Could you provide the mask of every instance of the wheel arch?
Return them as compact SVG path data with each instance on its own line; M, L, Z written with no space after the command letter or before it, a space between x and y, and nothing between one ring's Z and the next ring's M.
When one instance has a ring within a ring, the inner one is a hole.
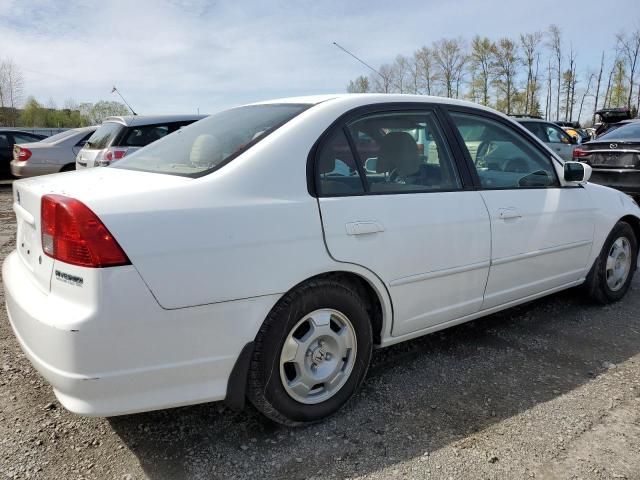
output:
M625 222L629 224L633 230L636 237L636 241L640 250L640 218L630 214L621 218L619 221ZM633 265L633 268L636 269L638 265Z

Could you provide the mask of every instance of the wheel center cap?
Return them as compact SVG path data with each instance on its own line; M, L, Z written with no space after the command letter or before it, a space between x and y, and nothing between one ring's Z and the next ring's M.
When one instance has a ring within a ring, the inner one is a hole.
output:
M312 360L316 365L322 363L326 358L328 351L324 345L318 345L312 350L311 357Z

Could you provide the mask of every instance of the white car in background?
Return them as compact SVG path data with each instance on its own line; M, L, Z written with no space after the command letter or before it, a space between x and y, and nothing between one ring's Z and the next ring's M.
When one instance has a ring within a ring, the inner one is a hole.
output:
M132 115L130 116L115 116L106 118L92 136L88 139L83 147L78 153L76 159L76 169L89 168L99 166L107 166L121 159L125 156L187 125L206 117L205 115Z
M300 425L326 418L351 398L365 378L373 348L392 345L578 285L594 300L605 304L621 299L629 288L637 263L640 210L630 196L589 182L590 166L562 160L528 131L502 114L467 102L424 96L359 94L293 98L249 105L223 111L166 137L107 168L15 181L13 189L18 228L17 248L3 263L3 278L10 323L24 351L67 409L81 414L107 416L220 400L240 409L247 398L270 419L289 425ZM501 147L478 152L477 138ZM418 149L419 138L430 143Z
M77 128L67 130L37 142L15 145L13 152L13 159L10 165L12 174L17 177L29 177L66 171L75 170L75 158L88 139L96 130L97 126Z

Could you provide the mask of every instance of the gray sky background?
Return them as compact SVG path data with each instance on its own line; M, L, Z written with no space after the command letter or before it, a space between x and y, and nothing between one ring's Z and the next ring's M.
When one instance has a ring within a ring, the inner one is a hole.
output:
M59 0L0 0L0 58L11 58L22 68L25 78L25 93L46 104L52 98L60 107L68 97L78 102L119 99L109 94L114 83L139 113L213 112L224 107L271 98L318 93L344 92L348 81L367 70L331 44L335 40L374 66L393 61L398 52L410 56L416 48L444 37L462 37L469 41L476 33L493 39L546 29L552 22L560 26L567 51L571 42L578 52L578 73L598 67L602 48L612 58L616 32L640 26L640 0L616 0L614 10L607 1L560 2L556 0L504 1L500 0L414 1L280 1L133 0L91 1Z

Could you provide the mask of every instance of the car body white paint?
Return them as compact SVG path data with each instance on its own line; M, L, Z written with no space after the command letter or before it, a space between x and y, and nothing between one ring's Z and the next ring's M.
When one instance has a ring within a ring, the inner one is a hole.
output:
M14 182L14 206L18 221L18 246L2 266L10 322L26 354L51 385L63 405L71 411L88 415L114 415L224 399L230 373L243 346L254 339L267 314L282 295L303 281L322 273L341 271L353 273L371 285L383 308L382 347L476 318L583 282L613 225L624 216L640 217L640 209L627 195L592 183L541 190L473 191L327 198L316 199L307 190L307 157L316 140L339 116L359 106L392 102L470 104L440 98L399 95L338 95L273 101L316 104L217 171L197 179L112 168L91 169ZM130 266L96 269L68 265L43 255L40 243L40 198L46 193L58 193L79 199L98 215L132 261ZM346 223L379 223L385 231L371 235L348 236ZM543 146L526 128L513 126ZM562 162L556 157L555 168L562 179ZM419 216L398 215L398 210L424 214ZM82 286L67 280L82 277ZM517 215L505 219L503 209Z

